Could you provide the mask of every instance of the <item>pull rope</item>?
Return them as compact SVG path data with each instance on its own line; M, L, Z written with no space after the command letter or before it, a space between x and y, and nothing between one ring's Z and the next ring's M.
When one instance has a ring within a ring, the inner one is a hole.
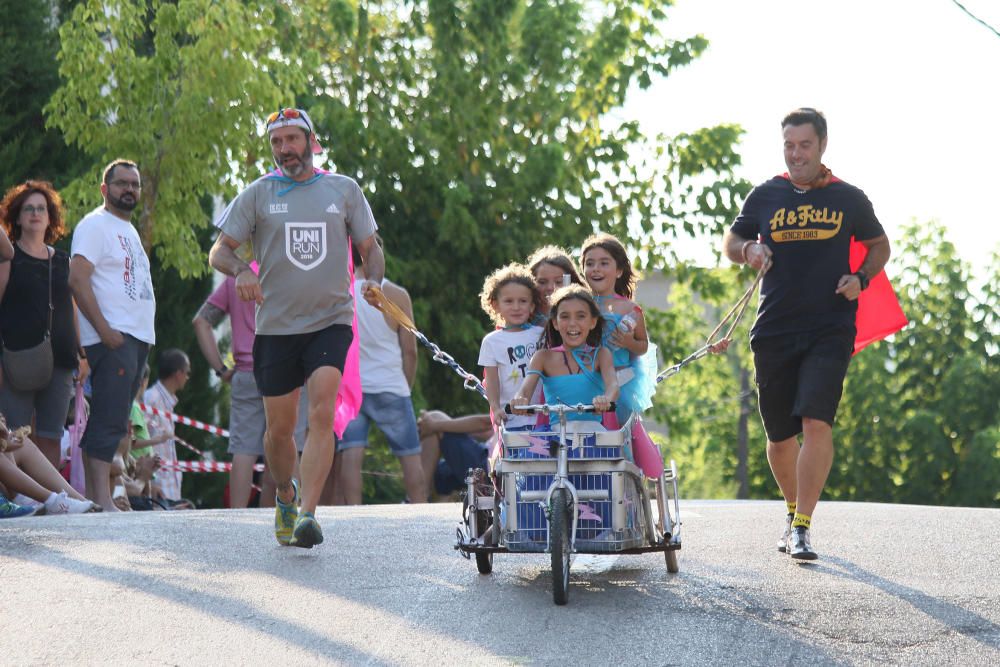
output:
M660 372L655 379L659 383L676 374L685 366L708 355L713 347L724 342L731 342L731 336L741 320L751 299L761 283L763 277L772 265L769 257L758 272L754 281L706 339L706 344L678 363ZM719 333L731 319L731 324L723 337L718 340L714 340Z
M381 289L377 287L370 287L369 291L374 292L378 301L375 307L412 333L418 341L431 351L433 360L448 366L463 379L464 388L471 391L476 391L486 400L486 393L485 388L479 379L461 367L451 355L442 350L417 329L413 321L395 304L386 298Z

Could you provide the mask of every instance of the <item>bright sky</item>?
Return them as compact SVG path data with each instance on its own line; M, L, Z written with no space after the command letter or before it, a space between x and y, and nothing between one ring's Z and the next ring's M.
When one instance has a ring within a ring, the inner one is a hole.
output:
M866 191L890 239L899 238L899 227L915 218L918 222L936 218L944 224L961 257L982 277L989 251L1000 246L1000 207L997 203L1000 150L1000 38L965 14L950 0L839 0L830 3L811 0L679 0L668 13L668 31L673 38L702 33L711 44L702 58L645 91L636 91L625 111L626 117L637 117L650 138L661 132L670 135L720 123L738 122L746 131L740 151L745 165L741 175L755 184L785 170L781 150L780 118L796 106L815 106L827 115L830 137L824 161L836 175ZM965 7L994 27L1000 28L1000 3L996 0L961 0Z

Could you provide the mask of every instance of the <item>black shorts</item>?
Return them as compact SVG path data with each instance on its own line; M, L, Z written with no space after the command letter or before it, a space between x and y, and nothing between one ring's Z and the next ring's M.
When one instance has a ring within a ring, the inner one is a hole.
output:
M316 369L325 366L335 367L343 373L346 356L353 338L352 326L336 324L315 332L287 335L256 335L253 347L254 375L260 394L266 397L283 396L301 387Z
M854 327L837 327L814 332L755 338L751 343L754 359L761 417L768 439L773 442L785 440L802 433L802 417L821 420L832 426L842 394L843 384L853 351L855 332Z

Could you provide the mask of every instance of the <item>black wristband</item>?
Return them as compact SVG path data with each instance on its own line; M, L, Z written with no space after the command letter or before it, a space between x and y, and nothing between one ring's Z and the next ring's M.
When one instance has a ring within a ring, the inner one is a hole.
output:
M859 279L860 285L860 289L863 291L868 288L869 284L869 279L867 275L864 271L860 269L853 274Z
M220 369L214 369L213 371L216 376L221 379L225 373L230 370L224 363Z

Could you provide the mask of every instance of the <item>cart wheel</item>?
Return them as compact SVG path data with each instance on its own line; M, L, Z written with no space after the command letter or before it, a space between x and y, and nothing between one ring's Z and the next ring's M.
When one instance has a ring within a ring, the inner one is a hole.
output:
M568 591L570 564L570 533L568 493L565 488L559 488L554 491L551 497L550 540L551 544L551 561L553 585L553 595L554 603L558 605L565 605L568 601Z
M480 574L491 574L493 567L493 553L487 552L488 553L476 552L476 560L477 568Z
M679 567L677 550L666 550L664 551L667 570L670 573L675 573L679 572ZM478 559L479 554L477 554Z

